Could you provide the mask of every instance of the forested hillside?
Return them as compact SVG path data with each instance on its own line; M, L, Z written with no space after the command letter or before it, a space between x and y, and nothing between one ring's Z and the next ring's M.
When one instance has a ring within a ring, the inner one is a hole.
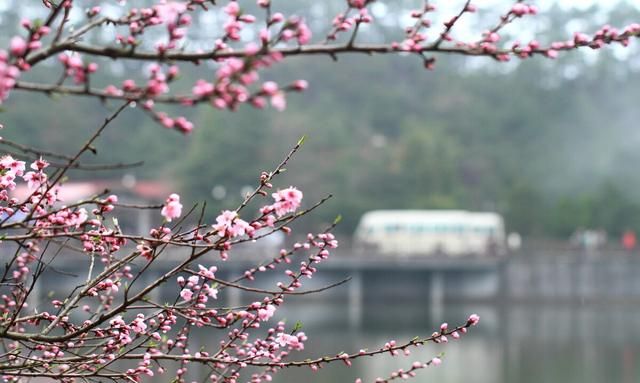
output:
M173 131L164 131L139 111L133 109L97 143L102 161L137 162L141 150L145 150L146 165L128 171L140 179L163 179L176 184L188 202L207 199L215 211L239 201L242 187L253 184L265 164L276 164L293 144L304 134L307 138L304 149L288 170L287 181L300 187L313 200L330 193L335 196L316 216L315 226L341 214L344 220L338 231L351 233L361 214L367 210L389 208L458 208L499 211L505 215L510 229L537 236L566 236L578 227L604 228L614 235L631 226L640 232L640 174L636 171L640 160L637 100L640 96L639 58L635 47L620 58L617 51L605 50L594 56L576 53L555 62L532 60L518 65L484 66L482 61L460 59L437 62L436 75L424 69L415 57L382 57L374 61L353 55L334 62L329 56L292 60L285 67L287 78L304 75L311 85L307 92L289 97L286 117L275 111L260 112L243 107L238 113L218 112L210 108L191 109L191 117L199 128L186 138ZM2 136L18 142L28 142L66 153L72 153L104 115L104 107L91 100L68 97L53 103L57 113L50 113L51 104L42 96L15 91L2 118L8 128ZM607 17L595 8L584 13L593 20L606 17L614 23L637 19L639 12L628 6ZM564 11L555 7L544 29L561 36L565 25L572 22ZM96 178L96 173L76 172L73 179ZM139 73L142 68L118 66L112 70ZM104 172L101 177L121 178L123 172ZM13 28L5 11L1 28ZM182 73L196 81L200 73ZM275 79L283 72L271 72Z

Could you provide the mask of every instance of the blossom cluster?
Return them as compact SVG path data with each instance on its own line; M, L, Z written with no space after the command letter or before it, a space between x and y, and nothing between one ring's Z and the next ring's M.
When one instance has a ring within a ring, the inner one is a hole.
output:
M634 23L619 29L607 25L591 35L577 30L569 40L543 43L535 39L529 41L507 40L502 33L507 26L524 17L532 17L540 13L535 5L519 1L506 10L496 25L479 33L477 38L466 40L455 39L454 29L467 14L477 12L478 7L469 1L441 25L434 24L432 14L439 12L435 4L426 1L421 8L406 11L415 23L405 26L405 39L376 44L361 42L370 37L359 27L377 22L370 13L371 0L345 0L347 9L333 17L330 30L323 39L316 36L303 16L282 14L270 0L257 0L254 5L235 0L222 4L201 0L164 0L143 8L132 2L119 2L119 17L111 16L106 7L94 6L83 12L87 17L70 29L68 14L79 5L72 1L65 1L57 5L44 1L51 13L44 24L27 18L21 22L23 32L11 37L7 50L0 49L0 102L6 99L13 88L96 97L101 99L130 100L162 126L189 134L195 126L184 116L170 116L158 106L170 103L186 106L208 104L217 109L236 111L243 104L263 109L270 104L275 110L285 110L287 103L287 93L305 90L308 85L303 79L281 84L263 77L266 69L279 64L288 56L326 54L333 57L350 52L395 54L410 52L421 58L428 69L433 69L438 55L447 54L488 57L500 61L537 56L556 58L560 52L585 47L596 49L615 43L625 45L640 34L640 24ZM128 77L118 83L95 88L90 80L101 69L96 62L102 59L136 60L151 63L145 84L139 79ZM37 65L57 53L62 67L61 80L54 83L33 84L20 81L20 73L33 70ZM210 63L215 69L190 85L191 92L181 93L175 91L172 85L178 78L180 67ZM190 42L197 38L198 16L207 12L215 12L223 18L204 48L192 49ZM102 29L114 30L114 41L93 45L84 38ZM68 84L67 79L78 86Z
M447 334L457 339L468 327L477 323L477 317L472 316L467 323L451 331L442 326L440 334L401 345L392 340L378 350L336 355L302 362L290 359L295 352L303 350L308 339L304 332L288 329L285 321L272 322L289 295L300 293L305 279L312 278L339 243L331 232L308 233L303 241L296 242L288 249L282 249L270 261L248 269L233 280L220 279L219 272L236 244L255 239L257 229L291 232L287 224L306 213L301 209L303 193L293 186L267 193L284 163L274 171L262 173L258 187L248 198L268 198L251 219L239 209L221 212L213 225L201 224L185 231L179 231L168 223L185 220L180 195L173 193L158 210L164 221L143 237L122 233L117 226L109 226L107 217L117 213L120 202L117 195L98 197L68 205L60 199L60 178L48 175L49 163L42 159L33 160L27 173L27 163L5 155L0 160L0 204L5 218L0 224L5 232L4 241L20 241L24 246L7 264L12 273L3 280L0 308L7 347L11 352L0 358L5 364L3 380L14 381L33 373L46 377L71 380L75 378L109 376L100 374L110 365L127 365L126 361L134 361L136 366L123 368L119 378L138 381L145 377L172 374L179 381L183 381L191 365L203 364L216 366L211 381L235 382L248 375L253 382L269 381L280 370L289 366L307 366L314 371L333 361L349 364L361 356L385 353L410 355L409 349L430 342L443 342ZM35 314L29 314L31 289L24 287L37 283L41 273L38 266L49 241L61 241L92 259L97 256L103 264L95 275L90 267L88 280L63 296L55 296L35 307ZM137 283L149 266L165 257L165 246L189 247L193 255L182 261L167 274L148 284ZM227 331L225 341L196 351L190 350L191 329L200 327ZM239 289L261 294L263 298L232 308L221 308L218 302L219 293L227 289ZM148 296L168 278L176 278L176 303L163 305ZM261 274L276 273L281 277L271 290L249 287ZM21 183L28 184L31 195L23 201L10 195ZM224 263L204 264L203 255L218 251ZM173 371L163 366L163 361L179 362L180 367ZM26 226L31 228L27 235L20 233Z

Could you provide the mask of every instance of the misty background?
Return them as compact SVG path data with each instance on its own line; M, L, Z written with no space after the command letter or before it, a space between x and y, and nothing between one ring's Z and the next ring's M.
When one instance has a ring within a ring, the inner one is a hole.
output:
M275 80L284 85L301 78L309 81L309 90L287 96L287 111L257 110L244 106L234 113L203 105L196 108L158 106L173 116L186 115L197 127L189 137L163 128L136 107L124 112L95 144L98 156L83 155L83 164L145 161L139 168L111 171L70 171L70 181L111 181L111 185L151 182L161 203L171 191L179 192L185 207L206 199L211 223L220 211L237 207L246 188L257 183L261 171L273 169L303 135L305 145L276 180L276 187L298 186L304 193L307 207L329 194L334 197L296 224L301 230L320 231L339 214L338 239L347 243L363 213L379 209L459 209L493 211L503 214L508 231L518 231L527 240L566 241L579 228L605 230L613 244L628 228L640 233L640 133L639 129L640 60L638 40L627 47L606 47L596 52L585 49L560 55L559 60L536 58L504 64L488 59L438 56L435 72L427 71L417 57L401 55L376 56L344 55L335 62L327 56L293 57L262 74L261 81ZM640 314L640 260L637 251L583 251L534 247L502 257L448 259L373 257L369 253L351 254L349 246L342 246L311 282L321 286L352 276L351 282L322 294L295 299L277 315L302 322L310 340L301 358L378 346L391 339L409 339L478 312L483 321L463 341L417 349L411 358L426 360L446 351L445 365L419 375L416 381L499 383L563 382L568 383L637 382L640 375L640 331L634 319ZM118 103L14 91L0 112L3 138L58 153L74 154ZM606 22L618 28L640 20L639 1L537 1L543 11L535 17L519 20L502 33L504 41L537 39L544 43L572 38L573 31L593 33ZM352 382L358 375L369 381L407 365L408 359L390 357L356 362L350 370L341 365L329 366L315 376L300 368L284 371L284 381ZM422 0L390 0L370 5L376 24L362 30L361 39L375 42L402 39L402 27L407 25L407 9L418 7ZM333 16L344 9L344 0L272 0L277 10L305 15L314 31L314 41L321 41ZM454 33L473 40L513 4L511 0L478 1L480 13L461 22ZM0 0L0 45L6 46L22 16L36 17L40 1ZM100 88L130 77L143 84L146 66L125 61L97 60L100 66L109 70L91 78L91 85ZM194 19L189 48L211 46L219 16L215 12ZM181 78L172 88L187 93L198 79L212 79L216 66L204 62L199 66L181 65ZM20 80L55 82L63 69L53 60ZM456 13L465 1L442 0L433 25ZM102 43L113 41L113 31L90 37ZM116 2L102 1L105 11L118 13ZM48 286L57 286L69 281L54 274ZM195 341L215 345L209 331ZM226 264L229 279L244 268L234 269L231 261ZM228 294L220 300L242 302L241 296ZM147 222L159 222L160 215L153 211ZM66 268L78 267L78 262L65 262ZM358 263L343 262L353 255Z
M173 186L188 204L207 199L213 217L220 210L238 205L243 187L254 185L261 171L273 168L303 134L307 138L304 148L291 163L279 186L295 185L304 191L308 205L330 193L335 197L304 222L311 230L333 220L338 213L344 218L337 231L350 236L363 212L374 209L423 209L454 208L497 211L505 216L507 229L530 237L565 238L579 227L602 228L615 237L628 228L640 231L640 179L636 164L640 160L637 99L640 95L640 65L637 43L628 48L568 53L555 61L538 58L502 64L486 59L439 57L434 72L427 71L416 57L390 56L341 56L336 63L329 57L292 58L262 77L287 83L303 77L311 83L308 92L289 95L285 113L242 107L237 113L219 111L207 106L179 109L198 126L190 137L165 130L137 109L126 113L97 143L98 158L85 157L85 163L146 161L143 166L129 170L97 173L76 171L71 180L120 179L126 174L138 180L160 180ZM40 95L15 91L2 110L5 138L62 153L73 153L100 122L106 108L94 99ZM544 2L545 12L509 31L502 38L534 31L541 42L571 38L570 31L594 32L605 21L619 27L638 20L640 12L634 4L622 2L614 9L610 6L570 7L571 2L556 3ZM364 30L362 39L397 38L403 14L415 1L390 2L375 11L380 15L377 26ZM326 2L321 7L294 0L277 2L280 8L305 11L319 39L331 16L341 8L341 2ZM21 13L30 12L29 7L11 7L9 0L1 10L1 39L12 37ZM470 34L491 24L509 4L497 2L495 10L482 12L457 33ZM132 63L102 61L120 82L128 74L143 82L144 68ZM177 89L188 91L197 78L211 78L213 70L204 63L197 70L185 65ZM196 19L202 26L197 36L191 36L194 45L207 43L207 25L215 25L215 17ZM34 72L22 80L52 79L51 73ZM108 84L111 78L92 78L92 85ZM52 63L48 70L58 73L57 64Z

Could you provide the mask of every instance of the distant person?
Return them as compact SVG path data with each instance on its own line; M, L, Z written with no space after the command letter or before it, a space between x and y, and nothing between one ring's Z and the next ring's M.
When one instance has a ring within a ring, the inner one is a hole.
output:
M486 251L489 256L497 256L498 254L498 242L495 236L491 234L487 241L487 247Z
M520 234L516 232L511 232L507 237L507 244L510 252L515 252L519 251L522 246L522 238Z
M632 251L635 249L637 242L636 233L632 230L626 230L623 234L621 241L622 243L623 248L628 251Z
M571 236L570 241L571 246L576 249L580 249L581 250L585 248L585 230L580 227L575 230Z
M605 247L607 243L608 239L607 231L601 228L596 231L598 242L598 247L601 249Z
M599 237L598 232L594 230L589 229L584 231L583 237L584 249L586 252L590 254L598 250L600 242L599 241Z

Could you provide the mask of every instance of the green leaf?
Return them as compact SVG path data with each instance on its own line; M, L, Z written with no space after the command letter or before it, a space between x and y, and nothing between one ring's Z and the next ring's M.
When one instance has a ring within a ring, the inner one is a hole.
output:
M293 330L292 328L292 333L294 333L298 331L302 330L303 326L302 322L298 321L295 324Z

